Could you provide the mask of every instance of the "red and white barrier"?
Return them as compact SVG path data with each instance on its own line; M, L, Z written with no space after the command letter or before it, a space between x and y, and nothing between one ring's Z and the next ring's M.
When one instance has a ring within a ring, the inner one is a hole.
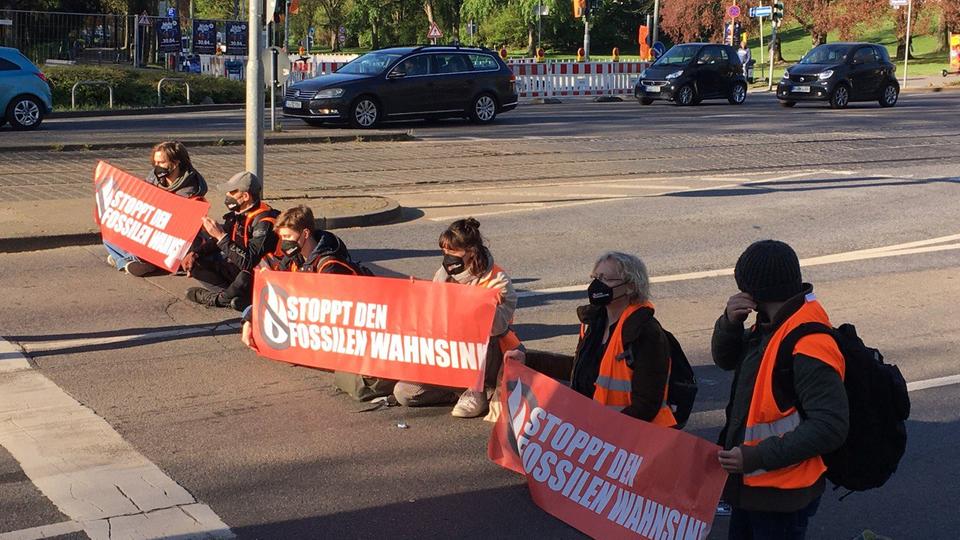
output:
M509 64L517 78L517 90L520 98L541 98L583 96L612 96L632 94L637 80L648 64L644 62L584 62L549 62L537 64Z

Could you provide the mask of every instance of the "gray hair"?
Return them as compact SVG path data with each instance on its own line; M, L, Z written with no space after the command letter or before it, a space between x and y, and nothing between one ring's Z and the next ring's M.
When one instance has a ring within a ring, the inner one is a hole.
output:
M634 289L629 295L629 300L631 304L644 302L650 299L650 281L646 266L642 260L633 255L615 251L609 251L602 254L596 261L594 265L594 272L599 264L607 260L613 261L624 280L625 284L632 284Z

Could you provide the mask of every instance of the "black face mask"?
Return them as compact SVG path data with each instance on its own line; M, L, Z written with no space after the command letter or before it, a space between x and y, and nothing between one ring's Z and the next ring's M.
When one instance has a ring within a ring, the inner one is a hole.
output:
M157 178L161 180L165 179L171 173L171 169L158 166L154 166L154 173Z
M596 306L605 306L609 304L615 299L613 288L609 286L605 283L598 279L594 279L589 286L587 290L587 294L590 304Z
M294 257L298 255L301 251L301 247L298 240L281 240L281 250L286 256L290 257Z
M448 275L453 276L462 273L465 269L465 263L462 257L446 254L444 256L442 265L448 274Z
M225 198L224 203L228 210L235 212L240 208L240 202L236 199L228 195Z

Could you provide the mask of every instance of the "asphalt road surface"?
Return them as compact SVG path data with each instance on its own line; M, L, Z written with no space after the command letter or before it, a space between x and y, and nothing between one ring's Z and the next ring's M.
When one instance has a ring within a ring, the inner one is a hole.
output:
M721 426L731 376L711 365L708 348L713 323L735 288L731 268L750 241L773 237L793 244L803 261L805 273L834 322L853 321L867 343L880 349L913 385L909 449L896 475L881 489L838 500L840 493L827 492L807 538L846 539L868 529L892 538L957 538L960 485L956 447L960 444L957 352L960 249L957 153L933 159L938 134L949 141L957 97L935 94L907 96L893 112L869 107L840 112L800 107L786 112L752 99L742 111L756 116L755 128L730 129L731 138L771 137L793 129L805 134L891 130L891 136L930 138L910 150L931 159L886 161L881 139L860 149L837 142L836 152L862 152L862 161L811 166L801 164L737 167L747 156L729 156L725 171L537 179L483 185L381 187L409 209L403 224L338 231L356 256L384 275L430 277L441 261L435 238L451 219L475 214L495 257L523 291L515 328L528 347L570 353L576 344L576 306L583 303L592 261L611 248L641 255L650 269L659 320L678 336L702 384L689 431L712 440ZM334 392L329 374L260 359L239 344L233 311L198 308L182 299L189 280L175 277L132 278L107 267L102 249L92 246L0 255L1 335L24 350L36 372L101 418L132 447L242 538L498 537L576 538L582 535L534 506L521 479L485 459L490 423L452 418L447 407L359 412L364 406ZM721 133L725 124L746 126L742 116L706 118L733 112L727 105L680 110L664 105L618 104L518 111L482 133L488 138L528 133L548 142L555 136L615 137L653 127L660 133ZM0 451L0 505L0 532L27 530L71 521L27 476L11 452ZM688 154L708 164L720 158L691 139ZM466 127L442 125L423 128L453 139ZM427 141L404 146L413 157L434 147ZM725 538L726 518L717 517L711 538ZM818 146L809 159L818 161L832 149ZM550 111L537 129L532 111ZM84 537L83 527L64 526L72 536ZM642 123L627 110L661 122ZM0 364L14 356L0 351Z

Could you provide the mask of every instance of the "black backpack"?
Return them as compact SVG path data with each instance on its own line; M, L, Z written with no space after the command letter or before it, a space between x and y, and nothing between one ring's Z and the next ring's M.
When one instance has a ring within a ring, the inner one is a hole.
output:
M678 341L673 334L664 329L663 333L667 338L670 350L671 368L668 384L667 403L671 408L677 424L676 429L683 429L690 416L698 389L697 382L692 368Z
M849 405L849 429L846 441L835 452L822 456L827 469L826 476L834 485L853 491L862 491L882 486L896 470L906 448L907 435L905 421L909 417L910 403L906 383L899 369L894 365L883 363L883 356L878 350L865 345L852 324L844 324L835 329L820 323L803 323L786 335L778 351L774 373L774 396L781 410L785 410L797 402L793 381L793 352L799 339L810 334L825 333L833 337L846 361L844 383ZM797 404L798 413L805 418L802 408Z

